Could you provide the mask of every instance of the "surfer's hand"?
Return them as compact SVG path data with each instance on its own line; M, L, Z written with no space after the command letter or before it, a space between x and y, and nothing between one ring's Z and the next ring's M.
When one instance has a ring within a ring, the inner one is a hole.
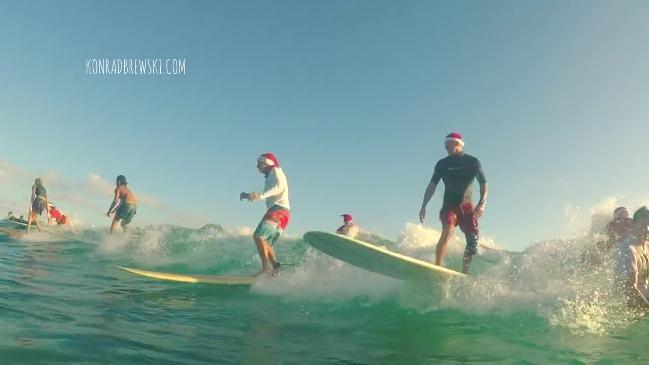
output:
M480 218L483 214L485 209L485 204L482 202L480 202L477 206L475 210L475 214L476 218Z
M110 217L110 212L109 212L105 215L108 217Z
M256 192L253 192L248 195L248 200L251 201L255 201L260 200L260 194Z
M426 211L425 207L422 207L419 213L419 215L420 223L424 223L426 215Z

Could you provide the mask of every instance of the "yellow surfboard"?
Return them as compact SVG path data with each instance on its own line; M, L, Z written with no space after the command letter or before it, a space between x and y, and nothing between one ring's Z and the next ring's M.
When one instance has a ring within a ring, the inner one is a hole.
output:
M200 283L222 285L245 286L249 286L255 283L260 278L257 276L228 276L206 275L197 275L173 273L157 272L117 266L117 268L133 274L161 280L170 281L189 283Z
M333 257L357 267L386 276L401 280L409 281L426 279L445 280L465 277L465 274L439 266L380 247L341 235L327 232L312 231L304 234L304 239L313 247Z

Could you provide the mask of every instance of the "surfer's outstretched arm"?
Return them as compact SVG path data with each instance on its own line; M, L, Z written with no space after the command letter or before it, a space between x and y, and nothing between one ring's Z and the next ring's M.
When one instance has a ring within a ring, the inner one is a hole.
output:
M32 188L32 192L29 204L29 213L31 213L34 201L36 197L36 186L35 184Z
M486 181L484 182L480 182L480 199L477 206L476 207L476 217L479 218L483 215L485 208L488 192L488 186Z
M423 200L419 215L420 221L423 225L426 215L426 207L428 203L434 194L436 189L436 187L442 177L442 171L440 167L440 159L435 166L433 174L429 183L426 189Z
M32 192L29 204L28 215L28 223L27 230L28 234L30 232L31 224L33 220L33 213L32 215L34 201L36 198L36 185L32 185Z
M111 204L108 210L106 215L109 217L118 205L120 201L118 188L117 190L117 187L114 192L114 199Z
M640 308L645 310L649 310L649 302L642 292L636 287L634 288L635 292L634 294L635 299L633 302L636 306Z
M436 183L431 180L429 183L425 192L422 204L419 215L420 221L422 223L424 222L426 215L426 207L428 203L434 194L436 189Z
M637 263L633 269L633 273L629 281L631 288L629 295L630 295L630 303L631 305L645 310L649 310L649 301L640 289L639 287L641 278L637 268Z

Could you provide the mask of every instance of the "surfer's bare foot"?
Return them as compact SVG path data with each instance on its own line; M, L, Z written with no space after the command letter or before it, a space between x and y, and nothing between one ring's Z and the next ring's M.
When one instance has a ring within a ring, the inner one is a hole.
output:
M273 267L271 275L274 276L275 276L279 275L281 264L282 263L276 262L275 261L272 265Z
M273 270L269 269L263 269L252 276L257 277L272 276L273 274Z

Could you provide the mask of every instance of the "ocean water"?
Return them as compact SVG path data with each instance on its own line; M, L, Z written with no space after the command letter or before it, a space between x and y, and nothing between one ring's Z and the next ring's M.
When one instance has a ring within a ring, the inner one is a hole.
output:
M106 229L85 229L39 233L17 240L0 235L0 364L274 364L424 364L449 363L546 364L649 364L649 324L643 314L627 310L610 291L610 270L586 268L577 264L579 250L587 243L577 240L563 240L536 245L520 256L488 251L476 259L472 277L459 283L408 284L346 265L312 249L298 237L282 237L276 248L282 261L290 264L278 276L247 288L165 282L139 277L114 268L118 265L162 271L204 274L252 274L261 266L248 230L230 230L214 225L194 230L170 225L136 228L126 235L106 236ZM395 243L374 238L380 245L431 261L437 232L409 224ZM458 268L462 246L460 241L452 242L447 266Z

